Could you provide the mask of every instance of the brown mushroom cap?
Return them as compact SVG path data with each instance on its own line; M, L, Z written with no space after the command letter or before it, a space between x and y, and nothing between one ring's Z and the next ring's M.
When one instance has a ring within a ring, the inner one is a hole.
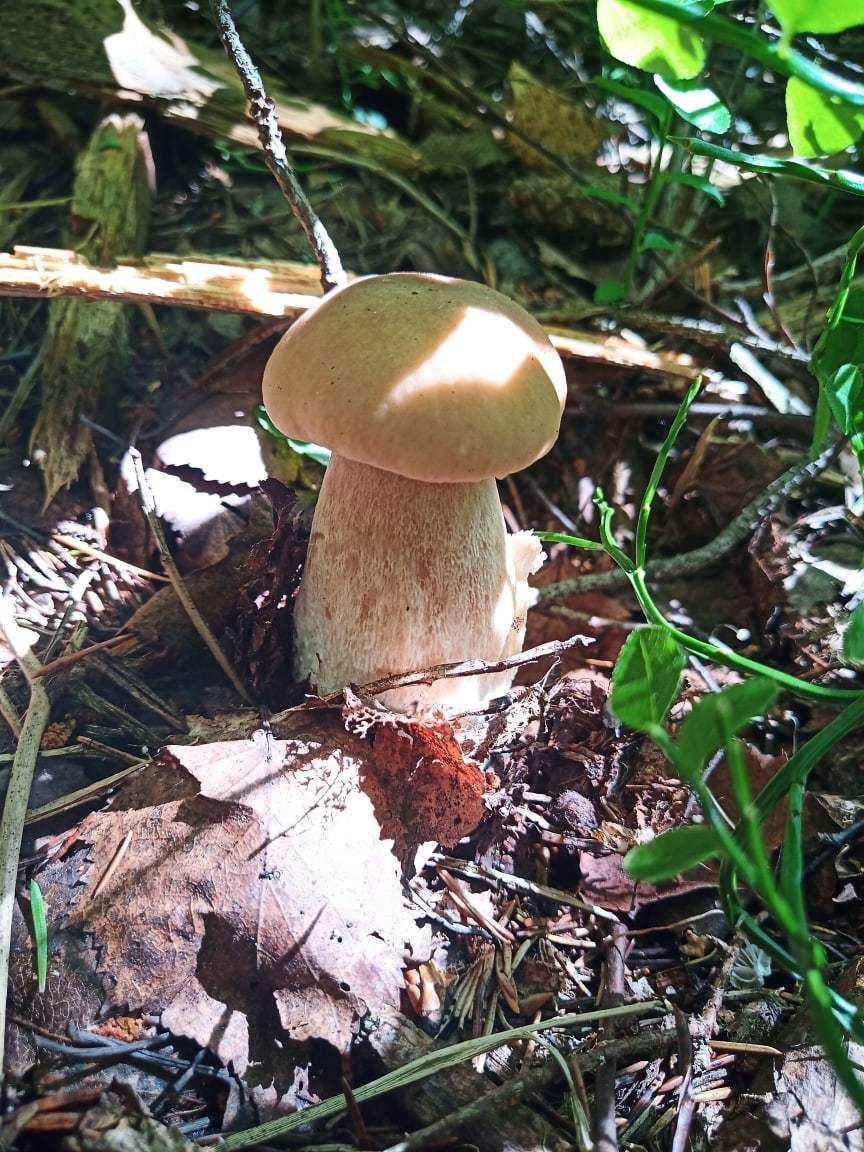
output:
M566 392L563 365L541 326L519 305L485 285L427 274L398 273L358 280L331 294L290 328L274 351L264 372L264 403L273 422L287 436L324 445L343 457L426 482L469 482L519 471L546 453L557 438Z

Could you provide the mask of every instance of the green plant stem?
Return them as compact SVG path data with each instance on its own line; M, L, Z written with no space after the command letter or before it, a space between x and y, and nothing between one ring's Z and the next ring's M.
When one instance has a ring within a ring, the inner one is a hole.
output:
M594 497L594 501L600 513L599 531L603 548L628 577L634 568L633 562L630 558L615 542L612 524L614 509L609 505L601 488L597 487Z
M814 347L810 361L810 367L819 384L819 392L811 448L811 457L817 455L826 437L831 421L831 411L828 396L828 378L821 364L822 357L831 337L842 321L856 272L857 260L864 243L864 226L854 234L849 243L835 298L828 312L828 322Z
M663 628L689 651L728 668L768 678L798 695L837 701L861 699L864 694L861 689L837 689L810 683L797 677L691 636L669 623L655 604L647 588L644 569L637 568L627 574L631 585L644 614L649 621Z
M857 107L864 107L864 85L839 76L811 60L795 49L784 47L780 40L771 41L756 35L740 22L712 13L705 15L696 4L689 7L676 0L631 0L636 6L693 27L694 31L712 41L734 49L761 63L764 67L787 77L794 76L820 91L840 98Z
M629 293L638 260L641 253L641 246L646 229L653 216L665 179L663 163L665 150L672 122L672 108L667 104L658 130L659 147L657 156L635 226L624 274L624 281Z
M9 966L11 951L12 922L19 857L28 802L42 737L50 717L50 700L42 679L36 675L42 665L31 652L27 637L16 621L11 599L6 593L0 593L0 634L14 655L29 684L30 699L16 747L0 823L0 1082L3 1076Z
M375 1098L387 1092L400 1089L483 1053L513 1042L530 1039L539 1032L572 1028L598 1021L621 1017L642 1015L661 1007L661 1002L655 1000L577 1014L570 1014L499 1032L433 1050L370 1083L356 1088L353 1094L357 1104ZM343 1111L347 1107L345 1095L339 1094L300 1112L278 1118L250 1130L228 1134L221 1146L228 1150L241 1149L269 1142L286 1133Z
M647 532L654 498L672 448L686 422L689 410L701 387L701 377L697 377L690 386L683 399L656 459L640 505L640 509L636 532L635 556L636 568L644 569L647 562Z

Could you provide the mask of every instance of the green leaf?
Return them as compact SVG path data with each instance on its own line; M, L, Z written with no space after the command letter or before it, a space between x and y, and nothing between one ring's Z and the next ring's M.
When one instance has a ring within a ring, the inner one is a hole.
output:
M843 660L854 665L864 665L864 603L860 603L852 613L843 636L842 649Z
M860 367L852 364L844 364L834 373L824 380L825 393L833 416L842 432L848 436L864 428L864 376Z
M860 1113L864 1113L864 1089L855 1067L849 1057L844 1027L849 1028L849 1024L840 1019L831 998L831 990L826 986L820 971L810 967L805 974L804 984L806 1000L816 1037L821 1043L837 1077Z
M260 404L255 408L255 418L260 427L275 438L287 444L297 454L311 459L325 467L329 464L331 456L331 450L313 443L296 440L285 436L275 425L270 418L264 406Z
M30 881L29 890L33 932L33 938L38 989L40 993L45 991L47 976L47 926L44 903L40 887L35 879Z
M701 71L705 62L705 51L701 40L691 28L670 17L645 10L627 0L598 0L597 7L598 28L605 45L612 56L626 64L673 79L691 79Z
M331 450L310 442L304 442L285 437L287 443L297 454L311 459L325 467L329 464L331 456Z
M864 23L864 16L857 0L769 0L770 6L780 23L787 38L804 32L828 34L841 32Z
M864 288L851 287L842 306L842 313L838 321L824 335L817 347L818 351L814 356L814 367L820 379L826 379L845 366L864 366Z
M654 75L654 82L657 87L675 109L679 116L702 131L717 134L725 134L731 126L732 119L730 111L715 93L697 80L667 81L660 75Z
M670 829L649 842L639 845L626 854L624 861L624 870L634 879L650 883L658 883L667 881L719 854L720 842L714 829L707 825L688 825Z
M618 96L624 100L642 108L654 117L658 122L663 120L666 112L666 105L664 100L655 93L631 86L611 77L599 76L593 79L592 83L602 90Z
M794 77L789 80L786 90L786 114L790 141L795 155L804 156L833 155L851 147L864 133L864 110L851 106L839 97L822 92Z
M849 170L836 171L798 160L781 159L777 157L745 153L716 145L699 139L670 137L670 141L684 144L695 154L725 161L748 171L782 175L843 190L864 197L864 177Z
M664 628L650 626L637 629L628 638L619 654L613 675L613 683L610 704L615 715L622 723L639 730L650 731L662 724L677 694L680 676L686 661L684 650Z
M618 304L627 296L627 285L623 281L612 279L606 279L596 284L594 295L594 303L602 305Z
M666 183L675 182L694 189L709 197L716 203L722 207L725 203L725 196L719 188L704 177L691 173L674 172L665 174Z
M729 687L718 693L707 694L697 701L680 726L677 744L680 755L680 763L690 780L700 776L710 756L723 746L728 734L737 733L754 717L765 713L775 700L778 690L776 683L761 677L754 678Z
M640 242L639 249L640 253L655 250L671 252L676 251L677 245L663 234L656 231L647 231Z

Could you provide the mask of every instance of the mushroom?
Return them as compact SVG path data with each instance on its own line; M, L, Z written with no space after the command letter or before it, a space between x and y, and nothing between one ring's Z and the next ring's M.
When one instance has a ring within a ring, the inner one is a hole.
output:
M468 659L496 660L521 651L530 596L527 577L544 562L539 542L528 531L508 535L495 482L547 453L557 437L566 391L563 365L540 325L523 308L485 285L426 274L397 273L357 280L327 296L288 330L264 370L264 401L272 422L289 437L328 446L333 452L318 498L301 586L295 604L295 672L323 694L419 668ZM390 708L440 707L454 712L480 707L511 686L510 671L390 690L380 698Z

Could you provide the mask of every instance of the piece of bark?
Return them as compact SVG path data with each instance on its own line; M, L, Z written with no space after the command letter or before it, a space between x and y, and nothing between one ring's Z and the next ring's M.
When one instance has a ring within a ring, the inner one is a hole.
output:
M92 433L80 416L97 416L115 388L122 385L122 371L128 355L128 309L117 303L87 303L73 299L52 301L46 338L15 399L19 405L33 380L41 380L41 404L31 438L31 453L43 469L46 507L60 489L71 486L92 448ZM148 231L151 193L148 175L149 148L140 116L111 114L98 125L78 161L69 232L85 236L80 256L96 265L109 265L122 255L136 255L144 250ZM10 427L17 407L14 401L4 418L4 431Z

